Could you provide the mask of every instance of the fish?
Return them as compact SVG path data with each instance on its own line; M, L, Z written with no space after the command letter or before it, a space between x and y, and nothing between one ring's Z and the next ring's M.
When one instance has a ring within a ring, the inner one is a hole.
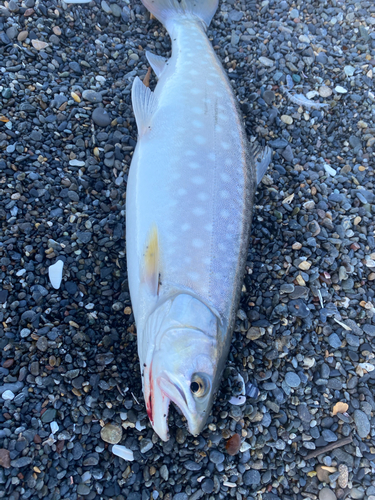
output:
M269 147L251 146L247 138L238 104L229 80L205 33L218 7L218 0L141 0L144 5L166 28L172 40L172 56L168 59L146 51L146 56L158 79L153 91L136 76L132 85L132 102L138 133L137 143L130 166L126 194L126 249L129 289L137 331L137 341L144 397L148 416L154 430L164 442L169 439L168 415L171 403L177 406L185 418L189 432L196 437L206 425L227 359L244 277L255 191L271 160L272 152Z

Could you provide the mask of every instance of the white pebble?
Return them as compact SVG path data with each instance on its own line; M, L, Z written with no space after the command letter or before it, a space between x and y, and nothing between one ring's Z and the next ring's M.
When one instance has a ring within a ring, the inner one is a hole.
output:
M59 428L58 424L54 421L53 420L50 424L52 434L55 434L59 429Z
M140 421L139 420L137 421L135 426L138 431L141 431L145 429L147 427L143 425L142 425Z
M128 461L134 461L134 452L129 449L123 446L119 445L114 445L112 448L112 453L121 458Z
M13 392L11 390L7 390L2 393L2 399L5 400L13 400L15 396Z
M336 86L335 89L335 91L339 93L344 94L348 92L347 89L343 88L345 87L340 86Z
M156 500L159 496L159 494L157 490L153 490L153 491L152 495L154 500Z
M336 171L336 170L332 168L329 164L325 163L324 166L325 171L330 175L333 176L335 176L337 172Z
M85 166L85 162L80 160L74 159L69 161L69 165L74 166L80 167Z
M18 277L19 277L23 276L26 272L26 270L24 269L22 269L20 270L16 273L17 278Z
M244 441L241 446L240 450L242 453L250 449L251 447L251 446L248 442Z
M55 264L51 265L48 270L49 274L49 278L52 285L55 289L59 289L61 284L64 263L62 260L58 260Z
M234 397L234 396L230 398L229 403L235 405L240 406L246 403L246 397L244 396Z

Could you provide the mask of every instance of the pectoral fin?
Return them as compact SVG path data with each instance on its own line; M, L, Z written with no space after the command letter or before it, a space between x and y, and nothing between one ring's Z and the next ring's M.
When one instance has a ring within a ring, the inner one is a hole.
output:
M272 155L272 149L267 146L264 148L260 147L257 143L250 144L250 152L253 156L256 168L257 176L257 184L259 184L265 173L271 161Z
M142 268L142 280L147 286L152 295L158 295L159 291L160 263L160 253L158 232L156 226L153 226L150 233L144 255L143 259Z
M164 57L156 55L148 51L147 50L145 54L147 59L153 70L159 79L163 71L167 62L167 61Z
M137 125L139 137L141 136L150 129L150 124L152 116L156 109L157 105L157 101L153 92L143 84L139 77L135 77L132 88L132 103Z

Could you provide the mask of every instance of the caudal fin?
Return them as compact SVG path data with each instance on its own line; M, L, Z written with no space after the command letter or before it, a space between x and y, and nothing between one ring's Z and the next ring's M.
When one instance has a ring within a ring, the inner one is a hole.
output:
M218 0L142 0L142 2L147 9L161 22L162 22L165 26L169 19L179 17L195 17L200 19L204 24L207 29L218 7Z

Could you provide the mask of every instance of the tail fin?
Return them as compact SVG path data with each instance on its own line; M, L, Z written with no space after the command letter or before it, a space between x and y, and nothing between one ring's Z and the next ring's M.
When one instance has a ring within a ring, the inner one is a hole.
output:
M161 22L165 25L168 20L169 19L181 16L192 17L190 16L196 17L202 20L206 28L208 27L218 7L218 0L142 0L142 2L147 9Z

